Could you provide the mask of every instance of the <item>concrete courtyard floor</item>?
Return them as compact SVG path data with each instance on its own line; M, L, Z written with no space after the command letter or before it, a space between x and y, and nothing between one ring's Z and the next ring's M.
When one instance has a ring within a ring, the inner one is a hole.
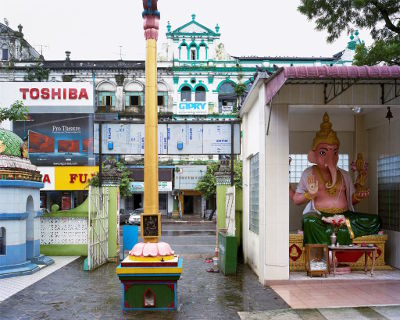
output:
M197 255L183 255L184 261L183 273L178 285L178 311L174 312L167 311L159 312L122 312L122 289L121 284L115 273L116 264L109 263L92 272L82 272L83 258L78 259L31 285L0 303L0 319L239 319L238 311L263 311L277 309L285 309L289 307L272 289L263 287L258 281L255 275L247 266L239 265L237 275L226 277L220 273L209 273L205 271L211 266Z
M340 280L339 277L329 280L313 278L308 281L300 274L292 276L295 280L270 287L262 287L254 273L245 265L238 265L237 275L225 277L222 273L206 273L211 266L204 261L205 254L183 254L184 262L183 274L178 287L178 311L148 312L122 312L122 294L121 285L115 273L116 264L109 263L92 272L82 272L83 258L62 258L53 272L45 269L31 276L1 279L0 284L0 293L9 292L9 297L0 303L0 319L186 319L241 319L245 320L274 319L294 320L303 319L323 320L330 319L400 319L400 292L399 271L387 272L377 272L373 280L357 275ZM26 281L28 286L22 289Z
M271 283L271 287L262 287L255 274L245 265L239 263L237 275L225 277L222 273L209 273L205 271L212 266L203 260L213 255L216 241L215 223L190 221L163 225L163 235L161 240L169 243L183 259L183 273L178 285L178 310L174 312L167 311L157 312L122 312L122 286L115 272L117 264L109 263L92 272L83 272L83 258L71 257L55 257L55 264L45 268L32 275L4 279L0 279L0 319L166 319L240 319L247 320L270 319L296 320L300 319L315 320L338 319L400 319L400 270L376 271L374 278L361 272L326 278L308 278L304 272L290 273L290 281Z

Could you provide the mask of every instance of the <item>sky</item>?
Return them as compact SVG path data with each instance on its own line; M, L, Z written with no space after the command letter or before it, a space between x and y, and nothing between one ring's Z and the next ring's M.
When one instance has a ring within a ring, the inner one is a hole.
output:
M24 38L49 60L64 60L66 50L71 51L71 60L119 60L140 60L145 58L145 42L143 34L142 0L71 0L65 1L43 0L1 0L0 22L4 24L4 17L8 20L10 27L16 31L19 24L23 25ZM329 57L345 48L350 37L345 33L333 43L326 43L327 32L315 30L315 24L296 10L301 0L158 0L158 8L161 14L160 25L159 47L166 42L166 25L169 20L173 30L190 21L192 14L196 14L196 21L214 30L217 23L220 27L221 39L227 52L233 56L266 56ZM360 30L360 37L367 45L372 43L368 30Z

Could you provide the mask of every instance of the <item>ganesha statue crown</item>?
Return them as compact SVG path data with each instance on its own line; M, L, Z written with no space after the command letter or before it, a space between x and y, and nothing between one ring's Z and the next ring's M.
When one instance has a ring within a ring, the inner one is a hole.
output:
M332 125L330 121L329 120L329 116L326 111L323 116L323 121L320 126L320 131L316 133L316 135L313 141L312 148L315 151L317 147L320 143L326 143L331 145L335 145L339 146L340 142L334 130L332 130Z

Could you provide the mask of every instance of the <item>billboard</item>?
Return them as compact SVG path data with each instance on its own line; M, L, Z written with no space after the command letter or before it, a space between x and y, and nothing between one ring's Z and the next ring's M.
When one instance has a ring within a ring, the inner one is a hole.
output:
M158 124L158 154L180 155L181 154L185 155L189 154L193 155L200 154L231 154L231 123L192 124L188 123L173 123L171 124ZM102 126L102 154L119 154L144 155L144 143L145 139L144 130L144 124L128 124L104 123ZM240 154L240 124L234 124L234 154ZM94 152L99 154L99 125L95 123L94 136Z
M168 154L202 154L203 124L172 124L168 126Z
M93 112L93 84L90 82L0 82L0 106L4 107L8 107L13 104L16 100L22 101L24 105L28 107L30 113L82 113L88 113Z
M89 137L89 114L66 114L61 116L60 114L30 114L29 120L25 121L15 121L13 126L14 132L23 139L28 138L28 146L29 156L32 163L38 166L67 166L88 165L88 156L92 149L92 141Z
M208 124L168 124L168 154L231 154L231 124L227 123L217 124L219 123L212 123ZM240 154L240 124L234 124L234 154Z
M144 143L145 139L144 130L144 124L102 124L102 154L125 154L144 155ZM167 154L167 124L158 124L158 154ZM99 154L99 125L95 123L94 134L94 152Z

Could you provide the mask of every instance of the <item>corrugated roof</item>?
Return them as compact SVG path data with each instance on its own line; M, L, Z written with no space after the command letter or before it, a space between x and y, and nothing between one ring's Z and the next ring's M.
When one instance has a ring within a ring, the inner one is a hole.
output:
M396 79L400 78L400 66L298 66L294 67L288 67L282 68L284 73L285 81L288 79L331 79L335 78L346 79ZM271 76L272 81L275 75ZM280 69L277 73L281 72Z

